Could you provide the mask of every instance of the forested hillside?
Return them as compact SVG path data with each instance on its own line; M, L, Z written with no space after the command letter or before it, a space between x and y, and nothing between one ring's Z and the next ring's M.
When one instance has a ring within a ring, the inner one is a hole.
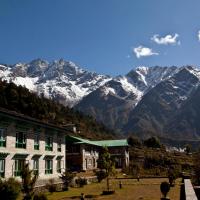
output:
M79 136L97 139L112 138L114 137L114 133L106 128L101 124L97 123L94 118L90 116L86 116L82 113L74 110L68 107L66 107L52 100L45 98L43 94L40 97L33 93L29 92L29 90L24 87L20 86L16 86L16 85L12 83L8 83L5 81L0 81L0 107L10 110L41 120L45 122L55 124L61 126L72 123L77 125L80 131Z

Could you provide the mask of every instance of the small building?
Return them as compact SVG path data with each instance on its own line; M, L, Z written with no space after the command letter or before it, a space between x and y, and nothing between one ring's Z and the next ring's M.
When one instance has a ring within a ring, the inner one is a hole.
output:
M97 161L100 156L102 148L107 147L111 156L115 162L115 166L116 168L120 168L127 167L129 164L129 157L128 144L126 139L118 140L106 140L94 141L81 138L73 136L67 136L66 139L66 164L68 168L72 170L79 171L83 170L83 171L96 169L98 168Z
M15 112L6 110L4 109L0 109L0 177L6 178L13 177L20 178L23 169L24 163L29 163L29 168L35 170L33 171L39 175L39 180L42 180L52 178L57 178L61 172L65 170L65 137L67 132L66 129L31 118Z

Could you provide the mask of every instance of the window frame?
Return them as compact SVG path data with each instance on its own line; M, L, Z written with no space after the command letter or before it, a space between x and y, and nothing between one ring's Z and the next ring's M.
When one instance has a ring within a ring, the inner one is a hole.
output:
M4 178L5 176L5 159L0 158L0 178ZM2 164L1 166L1 162L2 160ZM1 168L2 166L2 170Z
M53 137L51 136L46 136L45 139L45 151L53 151Z
M58 139L57 144L57 151L60 152L62 151L62 140L60 139Z
M62 165L62 159L58 159L57 162L57 166L56 167L57 173L61 173Z
M45 159L45 173L46 175L51 174L53 174L53 159Z
M6 132L4 128L0 128L0 147L6 147L6 137L5 132Z
M27 136L25 132L21 131L17 131L16 134L16 140L15 147L17 148L21 148L26 149L26 147L27 137L25 136ZM20 137L19 139L20 135L18 134L22 134L22 141L22 142L18 140L21 139Z
M34 150L39 150L40 148L40 134L39 133L35 133L34 136Z
M37 175L39 174L39 158L35 158L37 159L33 159L33 173ZM36 163L36 164L35 165L35 163ZM36 167L35 168L35 166L36 166Z
M21 176L25 163L25 159L15 159L14 162L14 176L17 177Z

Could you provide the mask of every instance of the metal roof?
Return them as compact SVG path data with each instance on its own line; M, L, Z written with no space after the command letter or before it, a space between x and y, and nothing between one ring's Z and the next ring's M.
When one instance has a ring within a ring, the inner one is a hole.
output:
M128 146L128 143L126 139L116 140L103 140L93 141L86 139L81 138L73 136L66 136L69 137L69 141L71 137L71 140L76 144L88 144L98 146L104 147L103 146L111 147L124 146Z

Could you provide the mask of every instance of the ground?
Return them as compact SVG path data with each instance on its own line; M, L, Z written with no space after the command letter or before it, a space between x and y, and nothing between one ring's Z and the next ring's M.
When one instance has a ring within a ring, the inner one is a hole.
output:
M70 190L66 192L57 192L52 194L48 194L48 199L51 200L59 200L80 199L80 194L83 193L86 195L86 199L90 199L109 200L113 199L118 200L160 200L161 195L160 188L160 183L163 181L167 181L167 179L163 178L152 178L150 179L141 179L139 182L135 179L131 179L121 180L122 184L122 189L119 189L119 180L112 180L111 183L111 187L115 190L115 194L111 195L103 196L101 194L104 189L105 191L106 184L104 180L102 183L95 183L88 185L87 185L82 188L70 188ZM171 188L169 193L168 195L171 199L172 200L180 200L180 180L177 180L175 186ZM87 198L87 195L92 195L92 198Z

